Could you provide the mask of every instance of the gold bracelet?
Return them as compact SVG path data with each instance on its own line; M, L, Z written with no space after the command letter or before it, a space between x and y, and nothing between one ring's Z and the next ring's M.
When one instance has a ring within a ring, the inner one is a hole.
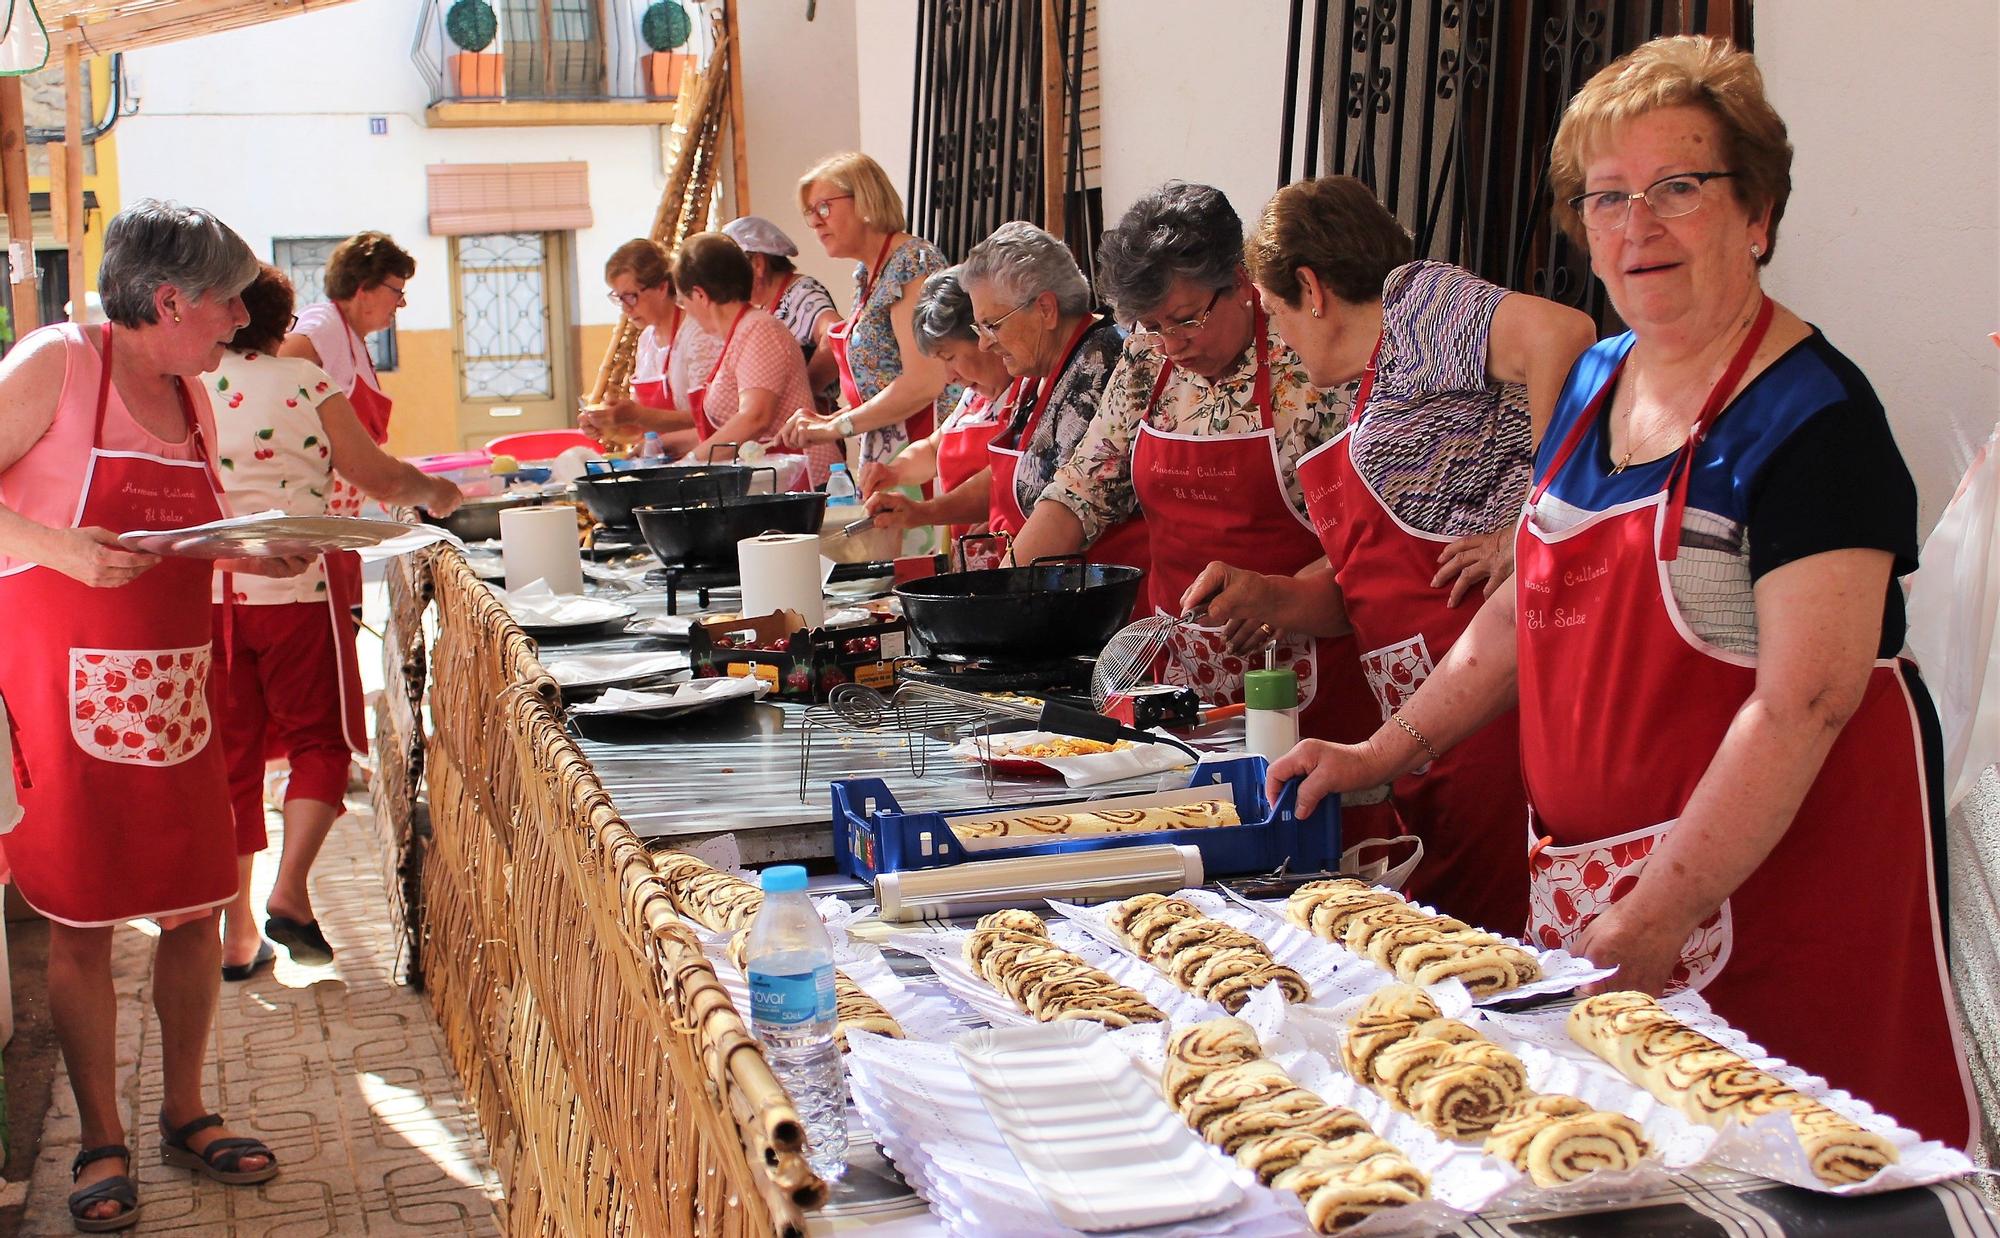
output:
M1398 724L1402 729L1422 747L1432 761L1441 760L1441 754L1422 733L1397 712L1391 715L1391 720Z

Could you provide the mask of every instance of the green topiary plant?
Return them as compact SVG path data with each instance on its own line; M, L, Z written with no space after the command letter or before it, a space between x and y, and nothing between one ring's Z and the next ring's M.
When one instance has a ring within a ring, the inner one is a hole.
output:
M656 0L642 13L641 26L642 37L653 53L666 53L685 45L693 33L693 21L684 8L673 0Z
M496 38L498 26L496 15L487 0L455 0L448 11L445 24L448 35L457 46L468 52L484 51Z

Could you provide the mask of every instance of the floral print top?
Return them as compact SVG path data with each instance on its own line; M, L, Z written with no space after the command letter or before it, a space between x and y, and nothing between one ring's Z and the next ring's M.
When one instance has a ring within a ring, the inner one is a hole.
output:
M890 313L906 288L949 266L941 252L930 242L913 236L892 251L871 287L868 283L869 266L857 262L855 270L856 304L849 317L848 363L862 400L871 399L902 373L903 360ZM889 461L910 442L909 425L905 422L866 431L861 436L861 463ZM947 386L936 399L933 425L941 423L957 405L961 391L958 386Z
M1230 371L1214 382L1178 366L1150 414L1147 407L1162 363L1158 354L1128 342L1106 386L1096 416L1069 458L1039 497L1062 504L1081 521L1086 542L1094 541L1105 529L1138 513L1138 503L1131 476L1132 451L1141 421L1156 431L1195 436L1255 433L1263 427L1254 399L1256 352L1249 348ZM1304 520L1304 495L1296 470L1297 459L1342 432L1350 416L1356 384L1323 389L1312 386L1301 361L1269 325L1268 334L1278 465L1289 501Z
M333 487L331 450L319 413L319 406L341 392L326 372L306 359L228 350L217 369L203 376L215 415L218 470L230 515L246 515L275 509L291 516L328 515ZM324 602L327 589L323 560L315 560L305 573L293 578L275 579L239 573L233 576L236 599L241 604L266 605ZM219 601L221 575L215 575Z

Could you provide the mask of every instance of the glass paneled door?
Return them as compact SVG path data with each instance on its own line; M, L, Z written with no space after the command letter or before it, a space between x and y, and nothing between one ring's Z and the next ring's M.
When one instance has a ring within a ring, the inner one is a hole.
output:
M570 352L563 233L528 233L453 236L451 240L460 437L465 446L476 447L499 435L526 430L560 428L573 424L576 398Z

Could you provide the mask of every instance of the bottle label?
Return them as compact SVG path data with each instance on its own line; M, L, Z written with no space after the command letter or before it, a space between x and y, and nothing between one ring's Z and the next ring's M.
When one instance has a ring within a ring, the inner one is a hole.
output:
M769 1025L794 1025L834 1019L836 1010L834 968L829 962L808 972L786 975L752 971L749 978L753 1021Z

